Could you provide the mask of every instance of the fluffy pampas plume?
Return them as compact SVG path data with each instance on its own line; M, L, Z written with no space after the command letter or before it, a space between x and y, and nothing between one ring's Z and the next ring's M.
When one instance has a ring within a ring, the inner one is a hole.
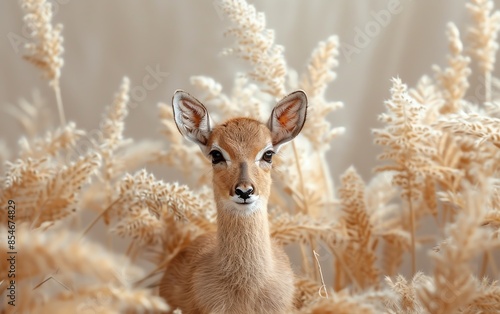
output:
M52 19L53 15L52 8L52 4L46 0L20 0L21 6L25 12L24 21L35 42L25 43L26 54L24 58L42 70L45 78L49 80L49 83L54 90L58 107L61 125L66 124L61 97L60 84L61 69L63 62L62 54L64 50L62 45L63 39L61 34L62 30L62 24L52 25Z

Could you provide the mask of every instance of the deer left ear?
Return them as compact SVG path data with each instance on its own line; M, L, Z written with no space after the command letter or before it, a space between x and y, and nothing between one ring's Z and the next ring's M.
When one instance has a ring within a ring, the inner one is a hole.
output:
M305 93L299 90L292 93L285 97L276 105L271 114L271 116L268 122L268 127L271 131L273 145L276 151L284 144L290 141L298 135L302 129L306 120L307 106L307 97Z
M172 104L175 122L179 131L185 138L198 144L203 151L206 147L211 131L211 120L207 110L203 104L194 97L183 91L177 90L174 94L172 101Z

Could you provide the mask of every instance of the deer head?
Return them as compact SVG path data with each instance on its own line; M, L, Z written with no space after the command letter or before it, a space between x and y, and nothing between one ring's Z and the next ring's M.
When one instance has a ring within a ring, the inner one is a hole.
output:
M306 120L307 102L306 94L302 91L296 91L283 98L274 108L269 119L266 124L250 118L236 118L232 119L214 127L206 108L201 102L187 93L179 90L175 92L172 102L175 122L179 131L185 138L198 144L205 156L211 160L213 165L213 182L215 199L219 208L223 208L241 214L250 214L262 208L266 208L271 186L271 172L273 155L278 152L282 145L290 141L299 134Z

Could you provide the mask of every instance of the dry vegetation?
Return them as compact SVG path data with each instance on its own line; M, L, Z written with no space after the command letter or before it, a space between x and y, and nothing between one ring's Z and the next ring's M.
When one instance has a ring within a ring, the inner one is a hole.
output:
M263 120L274 101L297 87L308 93L310 103L308 119L302 136L286 148L276 163L275 183L269 209L272 236L283 244L298 248L302 254L301 271L297 275L297 305L299 313L500 313L500 285L490 278L498 278L498 267L493 256L498 253L500 217L500 81L492 76L498 44L496 39L500 24L500 11L494 11L492 0L472 0L467 4L473 23L463 37L453 23L448 24L449 53L446 66L434 66L434 76L423 76L416 88L408 88L398 77L392 80L391 96L379 120L386 126L373 131L374 142L384 148L373 179L365 183L352 166L341 175L339 189L334 189L325 158L329 142L345 130L332 127L324 117L343 104L325 99L325 89L335 79L339 42L336 36L329 37L313 51L305 72L294 80L284 58L283 47L275 44L273 31L266 28L264 15L244 1L224 0L216 3L232 25L226 34L235 39L235 45L223 52L249 61L253 68L246 76L236 75L234 89L227 95L211 77L193 77L192 82L206 105L219 111L218 121L235 115L250 115ZM167 311L168 306L156 293L155 282L172 257L199 235L216 228L208 164L195 145L185 143L175 126L169 104L159 104L159 115L165 137L165 147L123 138L130 82L125 77L112 104L108 107L98 129L91 132L79 130L73 122L65 123L59 86L62 47L61 26L52 26L50 4L44 0L22 0L26 24L37 33L32 44L26 45L26 59L41 69L57 96L61 126L44 129L37 123L38 104L24 102L14 112L26 130L16 154L2 165L0 205L14 199L18 258L16 278L18 313L66 313L89 310L108 313ZM189 187L159 180L144 170L134 171L148 163L155 163L185 171L185 176L195 176L197 184ZM477 66L478 75L484 77L485 99L472 102L467 99L472 64ZM109 240L118 237L128 239L129 246L125 253L111 250L109 241L92 241L88 235L98 227L109 233ZM7 249L2 245L0 264L2 308L7 304ZM417 255L432 259L433 269L430 273L417 272ZM2 239L6 239L8 215L2 214L0 218ZM425 221L433 224L433 234L423 234L420 226ZM327 264L312 251L319 247L330 257ZM333 278L321 278L319 267L332 270ZM412 274L406 277L400 274L406 260ZM427 240L436 245L429 252L422 246ZM82 225L83 216L94 219L89 225ZM137 267L146 260L152 267Z

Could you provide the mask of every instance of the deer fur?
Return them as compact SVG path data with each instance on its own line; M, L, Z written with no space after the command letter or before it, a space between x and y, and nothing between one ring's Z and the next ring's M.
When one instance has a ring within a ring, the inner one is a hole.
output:
M292 311L294 299L294 278L287 255L270 237L267 204L271 189L271 175L272 163L264 155L271 150L275 154L283 144L293 139L301 130L306 118L307 99L304 93L300 91L290 94L277 104L267 124L248 118L235 118L213 128L208 111L199 101L185 92L177 91L173 98L174 118L181 134L198 144L205 155L213 160L213 187L217 210L217 233L201 235L188 247L182 251L169 263L160 284L160 293L173 309L179 308L185 313L288 313ZM214 149L221 155L213 156ZM215 163L219 160L221 156L224 161ZM241 193L246 190L247 196Z

